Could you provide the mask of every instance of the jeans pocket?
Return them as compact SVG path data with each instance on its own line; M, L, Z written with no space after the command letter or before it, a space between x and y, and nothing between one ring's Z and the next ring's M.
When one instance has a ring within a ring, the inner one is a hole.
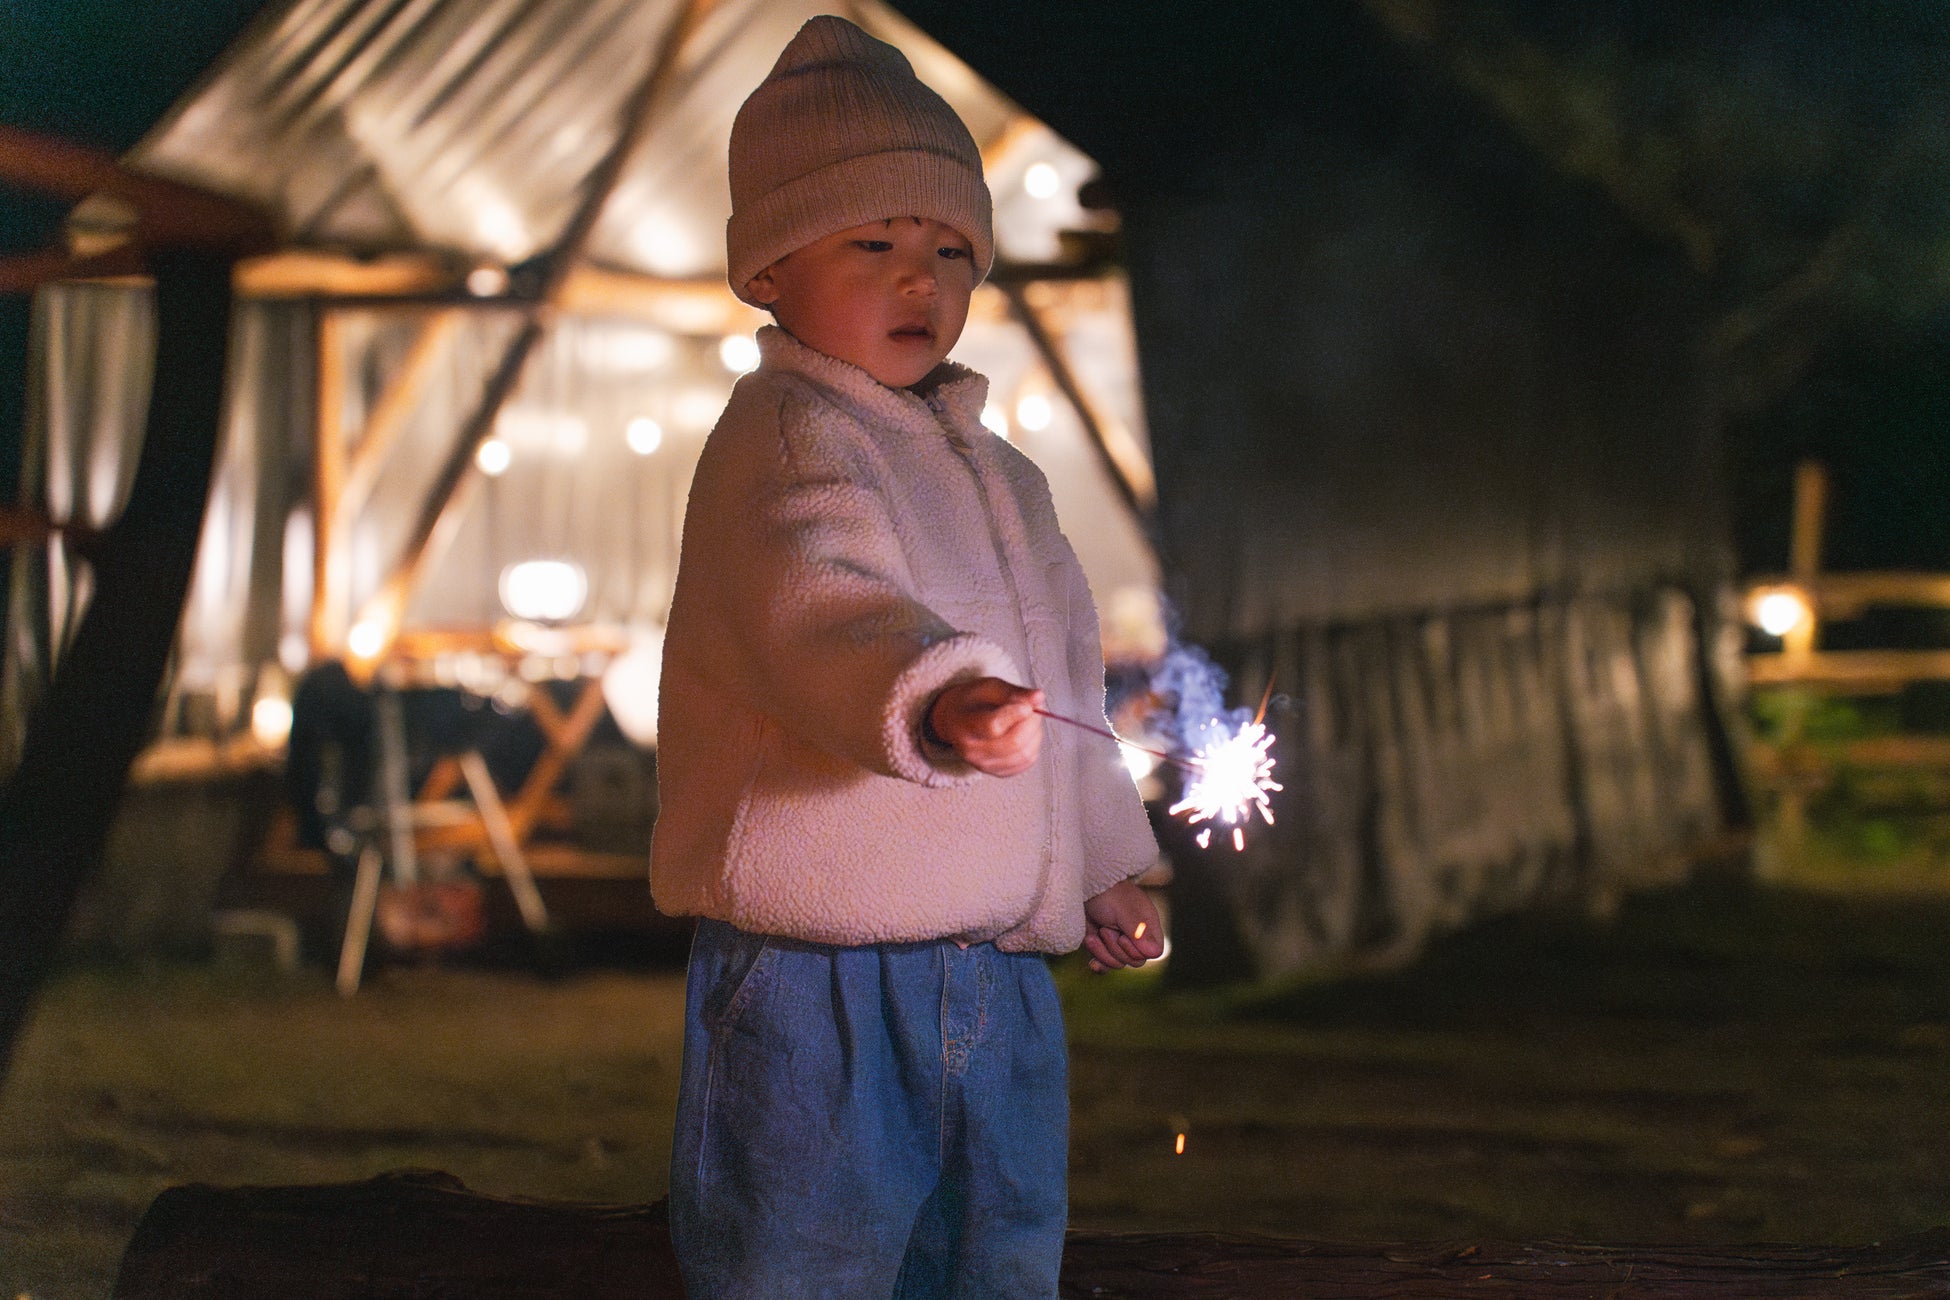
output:
M778 952L768 936L748 935L752 942L748 958L739 972L735 966L726 972L726 986L729 991L716 1022L716 1028L722 1032L736 1029L766 982L767 974L774 963Z

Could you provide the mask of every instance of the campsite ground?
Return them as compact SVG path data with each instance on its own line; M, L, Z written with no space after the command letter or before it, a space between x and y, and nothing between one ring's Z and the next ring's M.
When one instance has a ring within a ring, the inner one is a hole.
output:
M1346 1240L1556 1236L1593 1240L1862 1242L1950 1221L1950 895L1843 896L1802 889L1719 887L1637 899L1607 928L1572 922L1500 922L1440 945L1416 970L1387 979L1242 994L1167 995L1149 975L1092 978L1065 967L1075 1054L1074 1206L1078 1224L1115 1228L1218 1228ZM174 1182L333 1182L409 1165L443 1167L483 1192L637 1202L661 1194L675 1076L680 978L671 972L591 971L548 982L505 970L389 969L354 1000L339 1000L325 978L217 967L69 971L49 990L0 1103L0 1296L101 1297L147 1199Z

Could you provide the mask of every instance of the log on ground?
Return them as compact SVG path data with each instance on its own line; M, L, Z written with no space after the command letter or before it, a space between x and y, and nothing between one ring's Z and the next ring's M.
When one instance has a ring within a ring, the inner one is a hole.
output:
M582 1300L682 1300L663 1204L620 1207L518 1200L473 1194L448 1174L405 1171L354 1184L298 1187L174 1187L156 1198L130 1241L113 1295L119 1300L423 1300L461 1295L483 1300L575 1296ZM1869 1298L1892 1300L1950 1294L1950 1228L1863 1246L1619 1246L1491 1241L1401 1245L1342 1245L1226 1234L1071 1232L1066 1249L1061 1294L1076 1300L1164 1300L1168 1297L1286 1300L1294 1296L1447 1300L1470 1296L1664 1300L1668 1297Z

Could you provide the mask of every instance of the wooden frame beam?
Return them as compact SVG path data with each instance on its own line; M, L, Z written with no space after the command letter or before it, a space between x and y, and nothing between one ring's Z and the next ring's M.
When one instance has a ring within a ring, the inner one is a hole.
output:
M1019 283L1000 286L1012 314L1021 325L1058 388L1077 415L1111 483L1147 538L1151 535L1156 498L1155 477L1128 431L1117 425L1117 435L1112 434L1113 420L1097 409L1079 383L1063 349Z
M52 248L0 258L0 294L29 294L42 285L59 281L125 276L141 273L145 269L138 250L131 245L124 245L106 253L81 256L64 249Z
M380 651L371 660L355 655L350 663L356 675L365 671L392 646L411 597L458 530L468 499L475 454L519 384L528 362L560 308L563 293L628 162L647 131L652 110L689 39L713 6L715 0L687 0L671 21L645 75L624 106L621 130L591 176L582 202L547 261L537 297L523 304L527 316L484 390L482 400L460 428L409 536L392 577L362 608L353 627L371 626L380 633Z
M363 506L390 451L409 422L435 366L460 323L461 312L444 309L421 323L415 338L398 371L390 377L378 401L373 405L346 467L337 509L344 527Z
M130 238L144 247L197 248L236 252L270 247L277 231L272 216L253 205L191 185L132 171L110 153L12 126L0 125L0 182L76 201L104 193L129 202L137 212Z
M457 292L461 277L449 259L426 253L402 253L367 259L306 249L288 249L238 262L233 286L239 295L261 298L349 297L363 295L391 298Z

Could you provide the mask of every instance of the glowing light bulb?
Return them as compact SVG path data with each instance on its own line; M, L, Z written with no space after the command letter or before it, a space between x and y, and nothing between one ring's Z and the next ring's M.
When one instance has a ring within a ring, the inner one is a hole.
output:
M760 361L760 350L755 338L746 334L731 334L722 339L719 350L720 360L727 370L735 374L744 374L756 369Z
M385 643L385 630L377 620L365 620L356 624L349 632L347 641L348 649L354 657L365 660L375 659L381 652Z
M1053 408L1048 399L1040 394L1029 394L1019 400L1016 407L1015 418L1017 424L1032 432L1040 432L1048 428L1053 417Z
M992 402L984 405L980 418L982 424L997 436L1007 440L1010 435L1008 419L1001 407Z
M477 297L493 297L505 293L509 285L508 273L498 266L483 265L475 268L466 275L465 285L468 292Z
M266 695L257 699L252 706L251 729L254 739L265 748L274 749L285 744L291 731L293 712L290 701L275 695Z
M1047 162L1037 162L1027 169L1023 178L1024 189L1033 198L1046 199L1054 196L1061 188L1061 178L1055 167Z
M581 609L588 592L587 576L578 564L561 560L531 560L512 565L503 571L499 584L502 604L513 617L540 623L559 622L570 618Z
M477 449L476 464L481 471L491 477L498 477L508 469L511 463L512 455L509 444L498 438L490 438L483 441Z
M1753 602L1751 613L1752 621L1767 635L1780 637L1797 628L1812 618L1812 611L1806 598L1796 590L1776 589L1761 594Z
M631 451L640 456L648 456L658 450L663 440L663 429L657 421L648 417L637 417L630 420L626 427L626 441Z

